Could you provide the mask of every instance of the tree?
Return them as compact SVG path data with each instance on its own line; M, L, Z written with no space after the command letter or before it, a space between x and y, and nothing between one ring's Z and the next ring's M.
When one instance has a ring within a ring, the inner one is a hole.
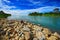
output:
M2 11L0 11L0 14L6 14Z
M55 8L54 11L54 12L59 13L59 8Z

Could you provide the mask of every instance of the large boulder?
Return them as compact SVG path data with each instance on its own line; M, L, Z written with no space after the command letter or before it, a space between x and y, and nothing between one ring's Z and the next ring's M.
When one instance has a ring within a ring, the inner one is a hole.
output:
M36 31L36 35L37 39L41 40L45 40L45 36L44 33L40 32L41 31Z
M52 36L47 39L48 40L58 40L58 38L54 36Z
M30 32L24 32L25 36L25 40L29 40L30 38Z

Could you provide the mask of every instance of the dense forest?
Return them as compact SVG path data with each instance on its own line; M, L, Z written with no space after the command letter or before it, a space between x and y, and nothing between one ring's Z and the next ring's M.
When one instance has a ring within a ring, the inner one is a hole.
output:
M35 12L29 14L29 16L60 16L60 13L59 8L56 8L52 11L54 12L47 12L43 13Z
M0 11L0 18L7 18L7 17L12 15L10 14L8 14L2 11Z

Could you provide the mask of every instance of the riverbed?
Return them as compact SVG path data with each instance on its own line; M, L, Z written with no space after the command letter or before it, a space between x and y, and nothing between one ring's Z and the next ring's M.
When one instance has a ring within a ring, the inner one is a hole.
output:
M7 18L10 20L25 20L32 23L41 25L43 27L49 28L51 31L60 33L60 17L53 17L41 16L22 16L18 15L14 15Z

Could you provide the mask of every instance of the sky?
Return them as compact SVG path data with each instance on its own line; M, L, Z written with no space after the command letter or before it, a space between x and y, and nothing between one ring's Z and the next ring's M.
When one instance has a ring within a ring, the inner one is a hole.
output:
M0 0L0 10L2 10L7 13L14 15L27 15L32 12L48 12L53 11L54 8L60 8L60 0Z

